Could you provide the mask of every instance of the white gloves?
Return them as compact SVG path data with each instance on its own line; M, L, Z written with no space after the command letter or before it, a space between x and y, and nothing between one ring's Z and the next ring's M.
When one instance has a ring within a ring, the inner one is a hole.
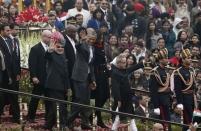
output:
M119 115L116 115L114 122L112 126L112 130L111 128L112 131L117 131L118 129L119 123L120 125L120 120ZM119 110L117 106L116 111L117 113Z
M13 83L12 78L9 77L9 83L7 84L11 85Z
M136 124L134 119L131 119L130 126L130 131L138 131Z
M160 109L158 108L156 108L155 107L154 112L156 115L160 115Z
M178 109L183 110L183 104L178 104L177 107Z
M194 127L198 127L198 123L196 121L193 125Z

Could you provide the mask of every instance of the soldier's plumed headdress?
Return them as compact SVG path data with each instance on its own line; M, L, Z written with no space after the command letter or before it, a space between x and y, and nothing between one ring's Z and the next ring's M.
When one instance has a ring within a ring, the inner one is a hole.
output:
M192 55L189 49L183 49L181 52L181 58L185 59L186 58L191 58Z
M164 49L159 50L158 54L157 58L158 56L158 60L168 58L168 51L165 47Z

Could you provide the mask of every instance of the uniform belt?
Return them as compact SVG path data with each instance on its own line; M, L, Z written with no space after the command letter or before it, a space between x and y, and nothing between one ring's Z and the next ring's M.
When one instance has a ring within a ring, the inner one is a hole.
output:
M193 90L188 90L186 91L182 91L183 94L193 94Z
M163 86L159 87L158 92L159 93L169 93L171 91L169 87L161 87ZM167 89L164 89L165 88Z

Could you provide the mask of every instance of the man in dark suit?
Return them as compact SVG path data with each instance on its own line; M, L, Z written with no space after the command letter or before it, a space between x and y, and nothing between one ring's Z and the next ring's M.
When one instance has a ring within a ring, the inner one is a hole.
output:
M125 54L123 53L116 57L116 65L113 64L111 67L111 82L112 90L111 88L112 94L113 99L114 97L114 103L112 109L113 110L118 110L121 112L123 112L133 114L134 112L134 110L132 104L132 90L131 90L129 81L128 76L133 72L139 69L144 67L144 62L141 62L128 68L127 67L127 59ZM119 116L120 118L120 120L116 119L118 116L117 114L115 117L115 118L112 128L112 130L116 130L118 128L117 126L120 121L121 120L127 118L124 116ZM131 130L135 130L136 128L135 121L131 116Z
M15 72L13 68L14 67L13 64L14 64L13 55L14 50L13 49L13 45L11 40L9 36L10 34L10 29L9 25L4 24L0 26L0 34L1 32L0 39L0 47L2 52L4 56L5 64L5 70L3 73L3 77L2 75L3 80L2 87L6 89L15 90L16 90L14 83L16 79ZM13 94L5 93L0 92L0 114L3 113L3 109L5 102L7 96L8 100L8 101L11 105L13 118L13 122L15 123L19 123L19 112L20 114L19 107L18 99L17 95Z
M75 92L73 86L73 82L71 78L72 74L72 72L75 60L75 56L77 51L75 47L76 43L75 39L76 35L76 27L73 25L67 25L65 32L64 37L66 41L65 48L64 46L65 51L65 55L68 60L68 69L69 73L70 87L72 91L72 101L74 101L75 97Z
M116 26L117 28L116 23L114 17L114 15L112 11L110 11L109 7L110 9L109 1L107 0L102 0L100 4L100 7L99 7L103 13L104 15L104 20L106 21L107 25L108 28L110 33L116 33Z
M148 104L147 106L148 101L148 97L146 96L140 96L138 97L139 99L139 105L136 109L135 112L136 115L145 116L146 116L146 111L148 108Z
M19 26L15 24L11 24L13 25L10 25L11 33L10 37L12 41L13 51L13 68L14 74L16 78L16 83L17 81L19 85L19 83L21 70L20 61L20 46L19 39L17 38L19 27ZM18 84L18 88L19 90L19 86Z
M19 91L19 83L21 71L20 60L20 52L19 41L17 37L19 28L19 26L15 24L11 24L10 27L11 31L10 34L11 32L10 36L10 40L12 44L12 49L13 53L12 57L13 61L11 62L13 62L12 66L13 72L13 81L12 86L14 90ZM10 106L10 113L12 113L12 109L11 111L12 108ZM18 97L16 94L15 99L18 99Z
M54 32L52 35L52 38L51 43L45 57L46 57L47 61L47 79L45 83L46 93L47 91L47 97L55 98L56 99L65 100L66 98L67 89L69 88L68 69L68 65L67 60L65 57L64 51L64 47L65 41L63 35L58 32ZM56 102L48 102L48 110L47 117L44 129L52 130L53 126L56 124L57 116L57 110ZM66 121L67 111L66 104L61 103L63 104L59 104L59 113L60 123L60 127L63 128L66 126ZM56 37L55 39L53 38Z
M143 96L138 96L139 102L139 106L136 108L135 113L137 115L146 117L149 116L150 110L149 112L148 107L149 98L150 97L146 96L141 95ZM145 120L142 119L141 122L145 123Z
M93 60L93 48L92 46L95 42L97 37L96 34L95 30L88 28L87 31L87 40L83 43L81 43L76 46L77 50L75 63L73 69L72 76L75 92L75 102L88 105L90 104L90 88L93 89L96 87L95 78L92 62ZM71 122L72 123L79 113L81 113L81 117L82 121L81 125L82 129L92 129L91 125L90 127L89 124L89 115L86 111L88 110L85 108L73 105L71 115L69 116L67 121L68 123L69 129L70 127Z
M47 30L46 30L42 32L42 39L39 43L32 47L29 56L29 60L28 58L30 72L31 82L32 82L34 86L32 92L32 94L39 95L45 95L44 87L46 78L46 66L45 53L47 50L49 42L50 42L51 32ZM28 121L30 122L34 122L36 112L38 105L39 99L37 98L31 98L30 105L29 103L28 117Z

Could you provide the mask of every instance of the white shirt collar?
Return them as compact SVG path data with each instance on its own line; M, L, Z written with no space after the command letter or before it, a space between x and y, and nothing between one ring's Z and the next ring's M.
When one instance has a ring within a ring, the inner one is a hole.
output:
M66 35L69 40L72 41L73 40L74 41L72 38L67 35Z
M16 38L12 35L10 35L10 38L12 39Z
M104 10L101 6L100 8L103 12L104 14L107 13L107 10Z
M5 42L6 39L8 38L6 38L1 35L0 35Z
M140 104L140 107L143 109L144 113L146 109L145 108L145 107Z
M70 42L73 47L75 55L77 51L75 45L75 41L67 35L66 35Z
M48 45L46 44L42 41L41 42L41 43L45 51L49 50L48 49Z

